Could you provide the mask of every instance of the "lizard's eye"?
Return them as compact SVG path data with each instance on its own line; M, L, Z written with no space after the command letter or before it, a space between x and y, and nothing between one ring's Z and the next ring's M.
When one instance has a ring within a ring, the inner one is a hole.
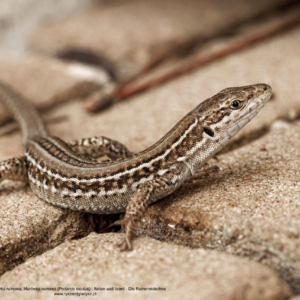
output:
M231 102L230 107L231 109L236 110L241 108L242 106L242 102L238 100L235 100Z

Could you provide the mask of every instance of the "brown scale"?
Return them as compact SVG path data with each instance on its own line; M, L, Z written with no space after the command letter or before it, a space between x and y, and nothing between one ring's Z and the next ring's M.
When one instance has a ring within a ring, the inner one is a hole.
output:
M38 138L40 139L35 139L35 140L37 144L51 155L60 160L64 162L74 166L85 167L91 167L91 166L95 167L98 163L94 161L89 161L88 159L84 160L83 159L83 158L71 149L69 149L69 145L57 138L51 138L53 139L60 144L60 147L68 149L68 153L65 152L59 148L46 138Z

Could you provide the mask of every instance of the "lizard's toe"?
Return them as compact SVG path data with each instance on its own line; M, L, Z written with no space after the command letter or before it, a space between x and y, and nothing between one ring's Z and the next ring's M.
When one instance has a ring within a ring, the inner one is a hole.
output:
M120 251L130 251L132 250L132 246L131 242L128 238L127 235L119 244L118 242L118 247L120 247Z

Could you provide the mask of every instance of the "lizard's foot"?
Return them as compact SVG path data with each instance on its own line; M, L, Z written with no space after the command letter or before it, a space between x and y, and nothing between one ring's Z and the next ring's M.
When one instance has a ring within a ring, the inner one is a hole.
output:
M117 244L118 246L119 248L120 246L120 251L131 251L132 249L132 245L131 240L128 239L126 235L125 237L121 242Z
M121 242L117 244L121 251L129 251L133 249L132 244L133 234L135 229L135 225L129 220L124 218L123 220L118 220L114 222L104 229L104 230L110 227L114 226L125 225L125 232L126 230L125 236Z
M13 158L9 159L2 162L0 162L0 184L3 180L7 179L11 180L22 181L26 183L28 183L28 172L27 161L25 157L26 156L20 156Z
M136 225L137 224L139 220L131 216L132 219L126 218L118 223L118 225L124 224L125 226L125 236L121 242L117 245L119 246L121 251L129 251L133 249L132 244L132 240L133 238Z
M186 183L193 183L198 180L203 179L205 179L207 177L211 177L211 174L215 174L219 172L220 170L221 169L217 166L213 165L214 166L211 166L204 168L195 174L190 178L187 181L186 179Z

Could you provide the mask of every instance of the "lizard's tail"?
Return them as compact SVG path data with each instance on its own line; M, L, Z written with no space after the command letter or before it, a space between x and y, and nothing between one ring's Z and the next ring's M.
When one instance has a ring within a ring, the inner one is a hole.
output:
M19 122L22 132L24 139L25 143L29 137L30 138L47 135L47 132L44 125L42 120L34 107L30 103L26 101L22 95L17 92L14 88L9 85L5 83L0 81L0 100L10 112L15 120Z

